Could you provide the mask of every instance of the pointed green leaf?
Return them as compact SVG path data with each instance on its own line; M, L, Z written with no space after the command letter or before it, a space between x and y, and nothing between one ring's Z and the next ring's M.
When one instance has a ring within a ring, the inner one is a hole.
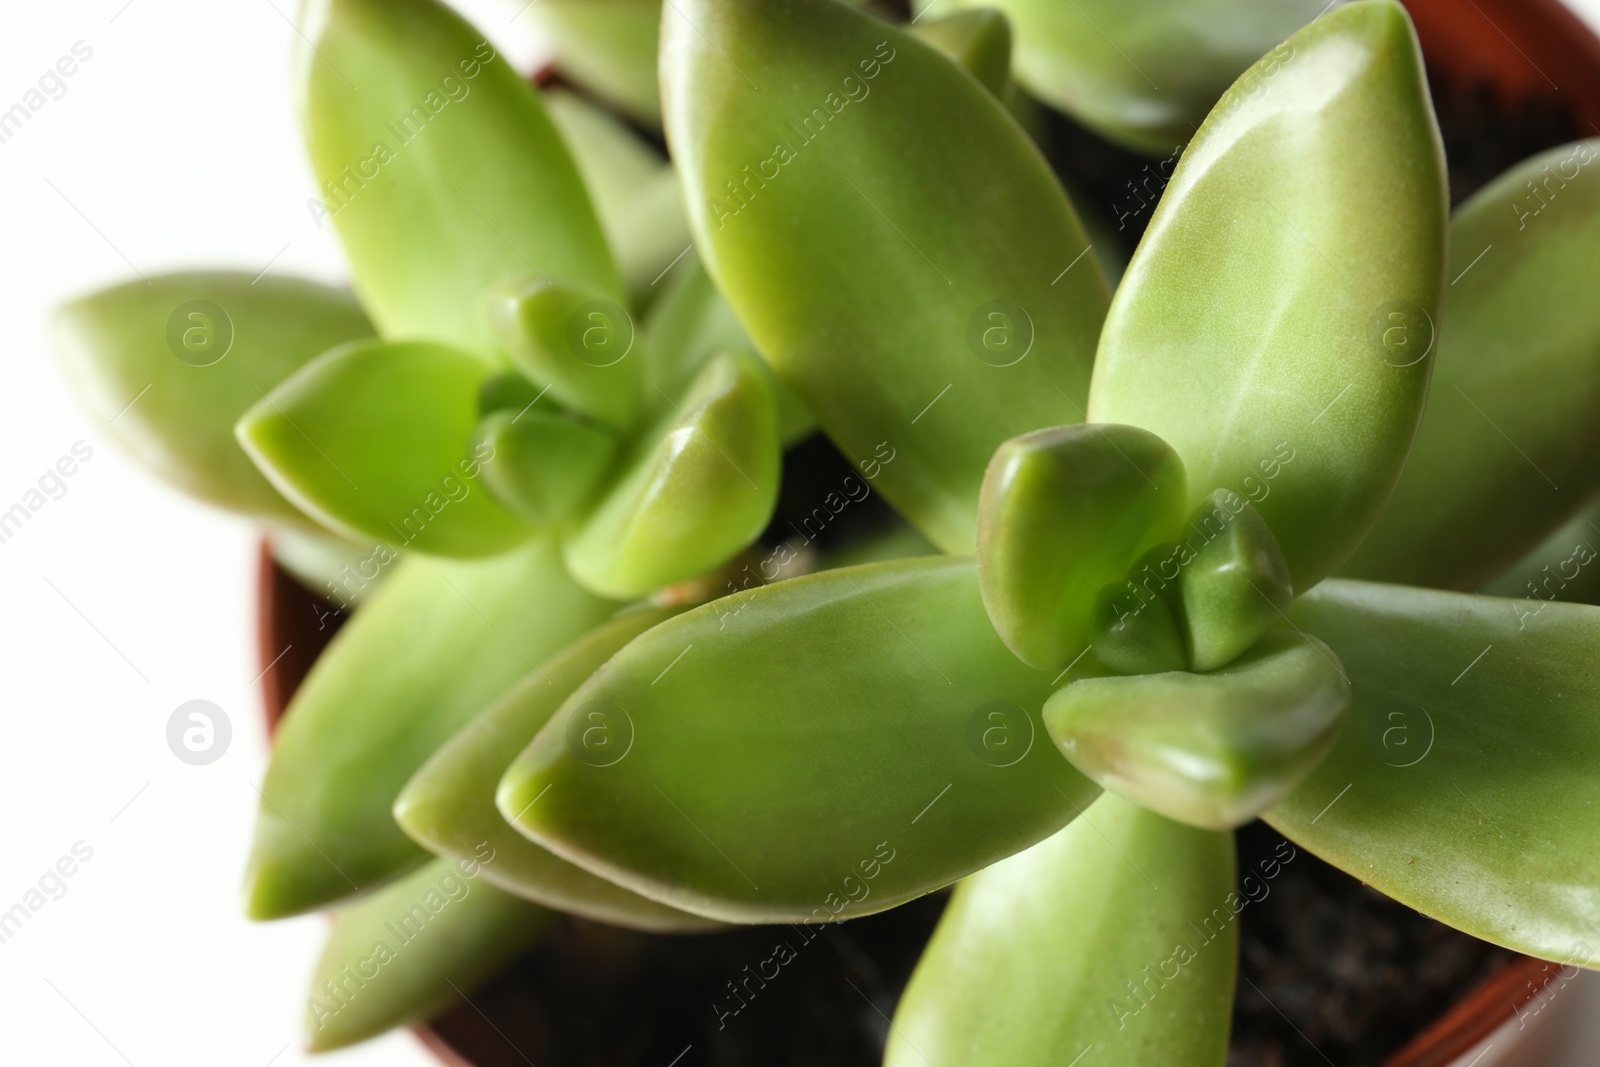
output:
M912 33L946 54L965 69L998 98L1004 98L1011 79L1012 34L1009 21L1003 13L992 8L981 8L927 20L919 19L910 26Z
M615 882L685 910L735 922L822 921L876 912L944 885L1050 835L1090 801L1096 790L1051 750L1037 716L1051 678L1022 665L996 636L984 613L973 561L935 557L835 570L734 594L674 618L635 640L575 694L508 771L497 794L500 811L537 842ZM616 727L591 737L591 724ZM607 751L585 739L618 744Z
M829 0L775 0L757 5L731 0L677 0L663 15L663 88L668 128L700 253L761 352L848 457L862 460L884 442L898 454L876 482L889 501L946 551L972 551L979 489L988 460L1002 441L1034 429L1080 420L1094 341L1107 303L1106 285L1068 200L1038 152L996 98L934 48L892 26Z
M1484 583L1532 548L1600 486L1600 307L1593 298L1594 251L1600 240L1600 138L1552 149L1513 168L1462 206L1452 225L1448 296L1429 406L1403 474L1380 520L1344 569L1351 577L1467 589Z
M307 999L306 1030L312 1052L338 1049L423 1019L472 992L537 940L558 917L550 911L496 890L482 875L499 859L490 848L463 862L435 861L391 885L334 913L329 939L315 969Z
M415 558L405 560L337 636L296 695L279 730L266 776L246 886L247 908L253 918L275 918L310 910L381 884L421 862L425 855L394 823L390 808L406 781L440 744L550 655L610 615L616 606L582 590L567 576L553 547L541 540L493 560L466 563ZM375 571L394 559L380 554L373 561Z
M673 403L662 426L644 436L612 489L566 547L567 566L590 588L619 599L645 594L670 583L697 576L722 563L752 541L768 523L777 497L780 458L775 403L763 372L753 357L729 353L708 363L682 403Z
M1182 608L1175 588L1140 580L1146 572L1174 554L1171 545L1157 546L1133 566L1127 582L1109 587L1100 594L1088 633L1089 648L1094 660L1118 674L1146 674L1189 669L1189 657L1180 621Z
M645 320L646 390L658 404L662 393L672 398L686 391L705 362L718 352L729 350L753 350L753 346L734 313L702 266L697 255L691 251L684 262L662 282L663 293Z
M480 299L491 284L510 275L535 274L596 287L616 297L622 292L604 235L572 159L534 91L476 30L438 0L311 0L305 21L310 29L302 50L303 120L308 148L323 197L312 213L319 225L330 216L349 254L358 290L385 338L430 338L485 352L491 347Z
M897 1009L884 1067L988 1067L1065 1067L1077 1059L1103 1067L1221 1067L1226 1060L1239 932L1232 836L1181 826L1114 796L1105 794L1066 830L965 880L956 891Z
M618 217L616 225L618 263L629 292L642 308L658 295L658 283L663 273L673 267L692 245L692 236L683 197L682 183L675 169L667 166L641 188Z
M609 103L627 112L631 117L650 126L660 126L660 104L656 64L661 16L661 0L543 0L534 11L553 40L559 71Z
M983 485L978 536L979 575L985 604L999 634L1024 662L1055 674L1086 650L1095 608L1105 590L1122 586L1131 564L1148 548L1172 537L1181 524L1186 503L1184 466L1170 446L1152 433L1133 427L1101 424L1066 426L1039 431L1005 442L995 454Z
M621 431L630 428L641 406L642 360L634 320L626 310L595 288L531 278L503 280L491 289L487 302L487 316L495 335L513 362L538 388L548 387L553 400Z
M306 587L316 591L326 600L337 599L348 605L361 604L379 585L387 573L380 570L376 576L362 577L359 572L364 566L369 572L374 568L371 561L377 546L363 545L330 535L304 532L291 528L271 532L269 544L273 560Z
M58 355L79 398L93 418L149 469L187 492L210 503L259 518L313 528L313 524L263 477L233 438L233 425L242 413L286 377L327 349L374 332L352 295L313 282L269 275L255 280L243 273L162 274L145 283L131 282L75 300L58 311L55 324Z
M1185 560L1180 552L1179 585L1185 633L1194 671L1208 671L1220 668L1253 646L1260 637L1281 623L1294 595L1286 561L1269 527L1248 501L1227 490L1218 490L1189 523L1192 558Z
M1132 4L1119 0L961 0L947 6L939 0L918 0L920 11L996 8L1014 20L1017 42L1015 73L1031 92L1116 142L1141 151L1164 154L1188 140L1217 99L1248 66L1326 8L1326 0L1144 0Z
M1593 565L1600 559L1600 501L1595 501L1555 532L1519 562L1480 591L1489 595L1528 599L1527 610L1537 611L1541 602L1558 601L1587 604L1600 604L1600 566Z
M542 90L539 95L550 118L554 122L570 152L604 226L615 244L614 221L634 194L648 181L669 167L667 162L655 148L621 119L574 92L558 88Z
M1298 599L1292 612L1296 624L1327 642L1340 658L1352 682L1353 712L1337 744L1311 777L1265 817L1278 831L1391 897L1477 937L1543 958L1600 967L1600 819L1600 778L1594 771L1600 760L1600 676L1594 667L1600 642L1600 608L1512 600L1334 580Z
M706 360L722 350L754 351L754 345L700 263L698 256L691 251L661 286L665 290L653 306L645 325L647 398L653 393L659 407L667 406L665 398L678 396L687 389ZM774 376L770 380L778 407L780 437L786 448L812 433L817 428L809 412L787 386ZM760 365L771 373L765 362Z
M424 553L463 557L485 556L505 551L529 537L533 530L477 482L486 453L472 451L479 397L489 370L480 359L434 342L353 342L324 354L259 399L236 425L237 440L264 474L294 503L327 525L357 539L370 539Z
M479 428L478 440L490 458L482 463L482 477L489 488L506 506L536 527L559 526L580 513L590 501L610 467L619 443L615 437L599 427L565 414L528 409L520 412L502 410L490 416Z
M548 110L572 152L584 182L590 191L622 277L637 306L644 307L660 292L655 284L691 242L681 185L676 172L650 143L615 116L566 91L546 90L542 95Z
M1334 655L1319 641L1284 631L1265 637L1254 649L1220 670L1206 674L1179 672L1123 677L1083 677L1060 690L1045 704L1044 721L1056 744L1077 769L1103 786L1178 821L1205 828L1226 829L1243 824L1286 795L1309 773L1334 740L1350 702L1350 685Z
M554 855L516 832L495 808L495 786L516 754L525 748L570 694L634 637L672 616L674 611L651 608L624 613L563 650L457 733L414 775L395 803L395 817L405 831L431 851L456 860L471 859L486 842L496 859L482 868L483 878L500 889L562 911L619 926L664 932L704 929L714 924L630 892Z
M1346 558L1375 520L1400 471L1423 409L1443 266L1446 200L1441 151L1414 34L1404 11L1392 0L1362 0L1332 10L1289 40L1290 59L1264 58L1224 96L1183 155L1117 293L1101 339L1089 411L1091 419L1141 425L1170 442L1187 465L1191 504L1198 505L1218 488L1250 496L1280 543L1297 589L1308 589ZM1271 485L1284 448L1296 458Z

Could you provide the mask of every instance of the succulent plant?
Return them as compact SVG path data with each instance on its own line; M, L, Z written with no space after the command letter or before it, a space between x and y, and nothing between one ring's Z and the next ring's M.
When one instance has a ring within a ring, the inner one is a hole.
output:
M334 605L362 602L292 703L266 779L246 898L258 919L338 908L308 1008L315 1047L344 1045L436 1008L534 942L557 910L643 930L690 933L729 923L833 923L960 883L893 1022L886 1063L1101 1063L1223 1063L1238 954L1232 829L1255 819L1398 900L1484 940L1580 965L1598 965L1595 754L1600 609L1560 601L1593 596L1600 319L1584 291L1600 228L1595 140L1526 161L1449 216L1442 151L1413 29L1394 0L1248 16L1220 3L1217 49L1188 47L1192 8L1157 4L1144 28L1110 4L1071 5L1075 18L1190 62L1179 109L1159 113L1113 79L1054 7L1014 2L1021 84L1114 137L1158 152L1188 140L1114 295L1074 206L1027 130L1028 102L1010 82L1008 21L977 10L902 26L834 0L547 3L573 78L648 126L658 103L631 56L661 34L660 109L672 163L610 114L560 90L533 90L464 22L433 0L323 0L303 61L307 144L360 297L299 281L188 273L91 295L62 314L65 357L87 400L135 452L184 489L272 524L285 562L324 576ZM816 426L930 545L902 536L797 578L793 545L733 570L774 513L782 450Z

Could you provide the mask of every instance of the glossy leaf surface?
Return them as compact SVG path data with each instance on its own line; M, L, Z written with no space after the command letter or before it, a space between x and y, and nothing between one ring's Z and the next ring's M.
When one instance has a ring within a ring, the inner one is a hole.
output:
M57 352L78 396L92 417L148 468L185 491L210 503L265 520L313 525L263 477L233 438L233 423L266 392L327 349L374 333L352 295L309 281L269 275L255 280L242 272L163 274L145 282L130 282L79 299L62 308L55 321Z
M1108 793L1055 836L970 877L959 886L898 1007L885 1061L886 1067L988 1067L1063 1067L1077 1058L1107 1067L1149 1067L1156 1064L1220 1067L1226 1059L1239 933L1232 836L1185 827Z
M1041 427L1080 420L1094 343L1106 304L1106 286L1070 205L1039 153L997 100L939 51L894 27L829 0L775 0L757 5L731 0L684 0L663 15L663 87L668 133L684 181L692 228L705 263L764 355L851 461L865 459L883 441L899 456L877 482L887 499L946 551L972 551L978 493L989 457L1004 440Z
M406 832L433 852L457 860L471 859L484 844L493 850L495 861L482 867L483 879L513 894L565 912L620 926L666 932L707 928L708 921L634 894L560 858L516 832L495 807L496 785L516 754L526 747L571 693L630 640L674 614L664 609L644 609L620 614L541 665L507 695L475 718L438 750L413 777L395 803L395 818Z
M379 585L386 575L382 571L370 579L360 576L362 566L372 570L371 558L377 546L360 544L323 532L305 532L292 528L272 530L268 540L273 560L306 587L318 591L325 599L331 594L344 604L353 605L362 603Z
M1595 649L1600 646L1600 608L1550 603L1529 618L1526 602L1336 580L1298 599L1291 614L1296 624L1325 641L1337 653L1351 679L1354 703L1350 720L1333 750L1305 783L1264 817L1280 832L1394 899L1482 939L1547 959L1600 967L1600 820L1600 780L1593 771L1600 758L1600 677L1595 670Z
M672 403L661 426L644 435L613 487L566 546L566 560L573 573L590 588L620 599L647 593L669 583L695 577L727 560L756 537L769 521L777 497L780 458L776 408L768 381L753 357L728 353L707 363L682 403Z
M1193 558L1181 562L1179 582L1185 633L1194 671L1210 671L1222 667L1247 650L1264 634L1281 624L1293 596L1290 574L1276 539L1258 512L1242 497L1223 489L1191 520L1186 546L1194 546Z
M1098 599L1088 636L1089 648L1095 661L1119 674L1144 674L1186 670L1190 665L1181 623L1182 609L1175 588L1164 588L1161 581L1147 582L1145 569L1158 564L1172 552L1170 546L1158 546L1135 566L1127 583L1112 587Z
M631 199L645 183L667 168L667 162L654 147L619 118L574 92L560 88L541 90L540 97L546 110L566 143L614 248L616 244L615 222Z
M1600 307L1593 298L1592 274L1600 231L1600 143L1599 138L1553 149L1513 168L1463 205L1452 224L1450 278L1430 403L1406 467L1382 518L1344 570L1350 577L1465 589L1481 585L1534 547L1600 486Z
M534 91L476 30L438 0L311 0L301 54L304 129L326 210L346 247L364 303L386 338L432 338L482 352L492 347L481 309L482 294L498 279L526 273L586 284L620 296L620 284L603 232L574 163Z
M646 399L658 409L669 407L666 399L682 394L709 357L723 351L754 351L754 345L692 250L660 285L663 290L645 322ZM814 432L817 427L808 411L789 388L773 375L771 382L778 410L780 436L786 448Z
M491 454L472 451L480 391L488 372L484 362L459 350L429 342L381 342L356 342L324 354L258 400L235 427L239 442L269 480L307 513L347 535L431 554L473 558L503 552L526 539L533 531L480 484L481 462Z
M600 427L562 413L537 411L530 408L521 412L501 411L491 416L479 427L478 440L494 457L481 465L484 482L499 500L525 520L541 528L561 524L578 515L593 496L609 468L618 447L617 439Z
M1003 14L991 7L951 14L941 18L919 19L910 26L913 34L945 53L970 73L995 96L1003 99L1011 80L1012 36L1010 24Z
M1131 4L1117 0L959 0L948 6L938 0L919 0L920 11L946 13L959 8L998 8L1016 24L1015 73L1031 92L1118 143L1142 151L1165 154L1186 141L1227 87L1261 56L1327 8L1324 0L1157 0Z
M498 808L536 841L607 878L685 910L735 922L825 921L882 910L958 879L1055 832L1097 792L1051 750L1037 715L1051 678L1024 666L998 639L984 612L972 561L934 557L829 571L735 594L688 612L635 640L575 694L501 780ZM597 711L619 726L609 739L632 743L603 757L580 742Z
M1441 151L1413 32L1404 11L1391 0L1365 0L1335 8L1289 40L1292 58L1262 60L1224 96L1183 155L1117 292L1101 341L1089 410L1091 419L1141 425L1166 439L1184 459L1194 506L1219 488L1249 495L1278 539L1298 590L1307 589L1345 559L1371 525L1399 475L1427 397L1431 346L1443 271L1446 201Z
M1540 602L1556 600L1584 604L1600 604L1600 566L1594 565L1600 558L1600 502L1593 502L1521 560L1482 589L1483 594L1524 599L1524 610L1537 611Z
M606 298L604 292L592 288L532 279L497 283L488 300L488 317L495 335L518 368L541 390L547 388L553 400L619 430L630 427L641 404L642 362L634 319L622 306Z
M421 862L425 855L394 823L390 808L408 779L444 741L542 661L610 615L616 606L582 590L567 576L552 545L537 541L499 558L470 563L414 558L405 560L335 638L296 695L279 730L265 781L246 886L247 908L253 918L275 918L310 910L379 885Z
M558 915L495 889L482 875L499 859L488 849L467 863L434 861L380 891L335 912L327 944L313 974L307 1001L306 1029L312 1052L343 1047L428 1016L465 996L535 942Z
M1002 639L1029 665L1055 674L1086 650L1093 613L1103 590L1122 586L1130 566L1146 549L1173 536L1182 522L1186 501L1184 466L1171 447L1155 435L1134 427L1101 424L1068 426L1038 431L1006 442L996 453L982 487L978 538L978 570L985 606Z
M1270 636L1224 669L1206 674L1179 672L1122 677L1081 678L1058 691L1045 706L1044 721L1057 746L1078 770L1109 789L1180 822L1207 828L1228 830L1252 819L1296 787L1332 743L1350 703L1350 686L1336 658L1323 644L1286 631Z

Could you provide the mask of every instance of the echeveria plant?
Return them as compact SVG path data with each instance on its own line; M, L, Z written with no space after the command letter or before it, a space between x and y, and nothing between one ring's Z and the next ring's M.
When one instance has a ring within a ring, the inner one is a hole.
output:
M833 0L673 0L661 8L661 109L672 165L627 128L574 96L529 88L470 27L433 0L322 0L302 62L307 136L327 216L347 246L359 298L301 281L181 274L88 297L63 314L68 359L92 404L135 451L190 491L273 523L284 562L326 578L336 606L363 601L291 705L266 780L246 898L260 919L340 907L308 1007L314 1046L337 1047L433 1009L532 943L557 910L643 930L690 932L726 923L835 923L961 883L895 1017L887 1063L994 1064L1223 1063L1238 937L1232 829L1254 819L1399 900L1484 940L1579 965L1597 965L1596 609L1572 604L1596 554L1572 522L1599 486L1600 319L1585 291L1600 230L1594 141L1529 160L1448 217L1442 152L1413 31L1394 0L1310 10L1225 23L1227 48L1192 50L1176 4L1135 37L1194 61L1179 108L1158 113L1115 85L1049 5L1014 3L1023 85L1131 144L1188 142L1114 296L1072 204L1018 117L1005 19L975 11L901 27ZM741 570L724 566L762 533L777 500L781 452L813 424L940 554L837 566L797 578L792 544ZM548 2L576 77L647 124L656 99L626 56L655 36L654 4ZM388 945L395 920L421 909L403 955ZM1073 17L1121 25L1113 5L1083 3ZM1216 99L1244 53L1263 56Z

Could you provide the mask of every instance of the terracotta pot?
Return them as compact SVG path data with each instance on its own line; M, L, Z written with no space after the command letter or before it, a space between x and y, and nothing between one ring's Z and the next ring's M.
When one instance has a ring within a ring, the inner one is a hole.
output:
M1565 103L1583 136L1600 136L1600 38L1559 0L1402 0L1414 21L1431 75L1451 84L1490 86L1501 101Z
M1519 107L1565 111L1578 131L1600 137L1600 38L1557 0L1403 0L1413 17L1435 86L1484 91L1514 112ZM1521 956L1464 996L1459 1003L1388 1060L1382 1067L1521 1067L1544 1063L1557 1025L1522 1029L1529 1006L1563 971L1558 964ZM259 635L264 705L269 732L275 727L288 702L343 619L328 615L316 597L275 564L263 543L259 576ZM447 1067L476 1067L456 1050L462 1025L487 1030L490 1025L464 1013L449 1026L452 1038L426 1025L415 1028L419 1038ZM535 80L545 84L553 79L548 67ZM473 1041L480 1048L492 1042Z

